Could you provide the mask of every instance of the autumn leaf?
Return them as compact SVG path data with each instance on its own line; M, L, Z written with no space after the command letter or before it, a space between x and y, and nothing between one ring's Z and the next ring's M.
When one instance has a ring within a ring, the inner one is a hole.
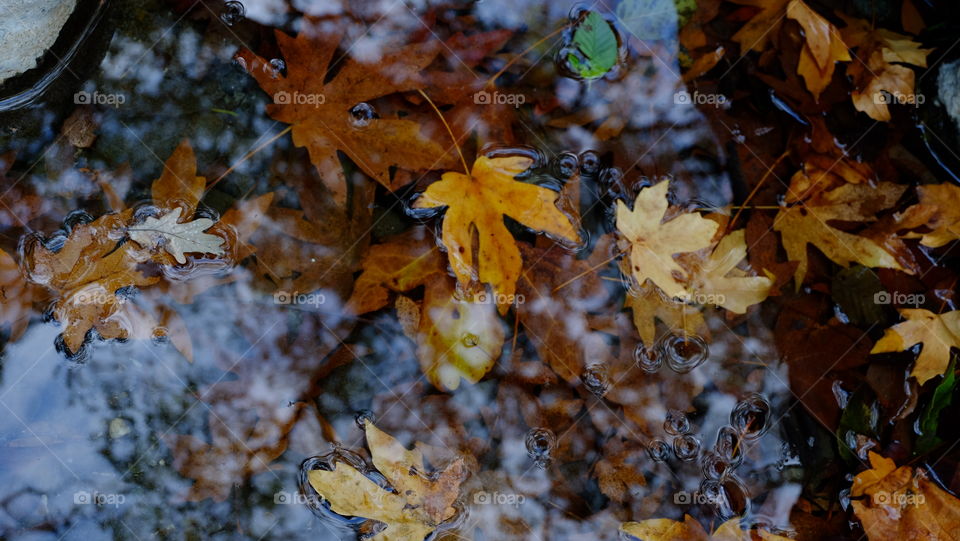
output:
M178 208L159 218L149 217L141 224L127 227L130 239L146 248L153 248L161 246L181 264L186 263L185 253L205 253L220 255L224 253L222 246L224 240L218 236L203 233L214 225L213 220L202 218L182 223L178 222L183 208Z
M869 457L871 468L857 475L854 479L850 494L854 512L861 522L870 541L897 541L905 539L934 539L955 540L960 529L960 500L935 484L921 468L915 470L908 466L897 467L894 461L871 451Z
M856 48L856 60L846 69L855 86L851 95L854 106L857 110L865 113L875 120L887 122L891 119L888 103L916 103L914 70L896 63L927 67L926 57L932 50L923 48L908 36L882 29L875 29L865 20L847 17L840 15L848 25L841 32L846 45Z
M323 182L339 205L345 204L347 197L347 181L337 153L342 151L364 172L390 190L397 189L389 169L395 166L415 171L451 167L456 161L442 146L422 134L418 123L414 120L385 116L362 119L362 125L355 123L352 111L356 106L387 95L423 88L424 84L419 74L437 55L439 48L436 42L413 44L384 53L377 62L365 62L349 57L337 63L332 62L341 40L341 33L323 30L305 19L302 31L294 38L278 30L275 35L287 67L287 75L282 75L267 60L246 49L237 54L247 70L274 100L266 109L272 118L292 125L294 144L306 148ZM328 81L328 76L335 67L336 75Z
M924 185L917 188L919 203L908 208L899 219L900 226L907 228L927 227L931 231L924 233L909 232L903 235L904 238L921 238L921 244L934 248L940 247L960 238L960 187L953 184Z
M500 356L504 340L503 324L497 314L496 305L486 294L482 294L458 298L453 280L445 276L438 276L426 283L423 302L419 306L407 297L398 297L397 308L405 331L417 345L417 354L423 371L429 381L439 389L454 390L459 387L461 378L475 384L492 368Z
M795 180L792 180L787 200L788 206L782 207L775 218L774 229L780 232L783 246L790 260L799 262L794 276L796 287L800 287L808 267L807 244L812 244L833 261L843 266L855 262L865 266L897 269L909 272L885 246L872 239L843 231L830 225L830 221L865 222L876 220L876 213L893 205L900 197L906 187L888 182L881 182L874 186L867 184L843 184L832 189L807 190L803 193L795 189Z
M617 200L616 221L617 229L629 243L629 272L640 286L648 279L671 297L681 297L689 293L684 284L688 277L674 258L674 254L696 251L711 246L711 240L718 227L717 223L706 219L695 213L683 213L664 222L668 207L667 194L670 185L668 180L641 190L637 197L632 211L621 201Z
M625 307L631 309L633 322L644 345L648 348L652 348L655 344L657 335L656 330L656 320L662 321L669 328L704 337L709 336L709 329L699 308L670 298L666 298L662 291L649 283L629 290L625 300Z
M196 175L197 169L196 159L193 149L187 140L183 140L166 161L161 176L154 180L151 186L151 195L153 204L163 209L170 210L179 207L183 207L183 215L187 217L193 215L203 195L206 185L206 179Z
M341 461L335 462L333 470L311 470L308 475L309 483L323 499L329 503L332 510L340 515L362 517L385 523L387 527L370 538L376 541L401 541L422 540L456 512L452 506L459 493L459 486L465 475L463 459L459 458L433 477L428 477L421 452L417 450L408 450L393 437L381 431L368 421L364 425L373 463L393 489L389 490L378 484L350 465Z
M355 281L353 291L345 309L355 314L362 314L380 309L389 304L389 292L404 292L420 286L446 272L444 261L434 238L425 227L415 227L380 244L370 246L361 263L362 272Z
M773 283L771 278L764 276L752 276L737 267L746 256L747 250L745 239L745 230L740 229L727 234L718 244L705 260L701 259L692 274L690 289L694 294L693 299L706 299L699 304L710 303L721 306L735 313L745 313L749 306L762 302L768 296Z
M450 265L462 286L477 280L491 285L501 314L505 314L515 295L516 283L522 267L520 251L504 222L504 216L508 216L530 228L575 243L580 239L573 222L556 206L558 194L550 189L514 179L532 165L533 159L523 156L515 156L491 158L481 156L474 163L470 175L454 172L444 173L440 181L430 185L413 204L416 209L447 207L442 224L442 241L447 251ZM477 234L478 244L473 241L474 230Z
M13 257L0 249L0 325L10 326L10 340L14 341L20 337L27 328L31 318L33 301L40 298L40 289L27 281L24 277L18 264Z
M960 348L960 310L948 312L938 315L923 309L900 309L900 314L907 320L886 330L884 335L874 346L871 353L880 353L904 351L917 344L922 344L922 348L911 374L921 385L930 379L945 372L949 364L951 347Z
M755 539L770 541L789 541L789 538L777 535L761 528L746 530L741 529L739 518L734 518L720 525L712 534L708 535L698 521L686 514L682 522L669 519L650 519L639 522L630 522L621 524L620 531L643 541L672 541L681 539L685 541L750 541Z

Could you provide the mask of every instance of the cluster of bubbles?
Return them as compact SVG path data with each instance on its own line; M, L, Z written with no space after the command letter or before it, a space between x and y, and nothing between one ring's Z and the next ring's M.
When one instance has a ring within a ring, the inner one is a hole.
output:
M525 444L528 454L536 466L542 469L548 467L552 460L551 454L557 443L556 435L549 429L538 427L530 430L525 437Z
M714 504L721 516L726 518L747 513L749 505L749 497L746 487L736 475L736 470L743 462L746 444L760 438L768 428L771 405L761 394L752 393L738 402L730 414L730 423L720 428L715 445L711 451L704 453L700 460L701 472L704 478L699 489L701 495L705 500Z
M637 364L644 372L653 373L659 371L665 361L670 369L679 374L688 373L704 362L709 357L709 349L704 339L698 335L694 334L676 331L671 331L658 339L652 348L648 348L642 343L638 345L634 353L634 357Z
M681 461L688 462L696 459L699 453L701 443L692 433L692 427L688 417L684 412L677 410L669 410L663 425L665 432L673 437L671 444L661 439L655 439L648 443L647 451L652 460L659 462L663 462L667 460L671 451Z

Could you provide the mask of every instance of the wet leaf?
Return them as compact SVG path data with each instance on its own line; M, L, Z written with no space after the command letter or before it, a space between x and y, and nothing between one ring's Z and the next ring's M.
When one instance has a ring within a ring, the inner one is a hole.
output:
M505 314L515 297L516 283L522 267L520 251L504 222L505 214L532 229L572 242L578 242L579 236L573 223L556 205L558 194L550 189L516 180L515 177L526 171L533 163L532 159L524 156L489 158L481 155L473 165L470 175L454 172L445 172L440 181L431 184L414 203L415 208L447 207L442 224L442 241L447 251L451 266L462 287L478 280L492 285L496 302L501 314ZM477 234L478 244L474 243L474 230Z
M917 344L923 344L911 374L921 385L930 379L945 372L950 361L950 348L960 348L960 310L948 312L939 315L923 309L900 309L899 311L905 321L886 330L884 336L874 346L871 353L879 353L903 351Z
M917 441L915 450L916 454L925 454L943 441L936 435L940 424L940 416L944 409L952 403L957 383L955 371L957 357L953 356L943 379L936 387L930 400L924 409L918 421L918 427L920 435Z
M370 538L379 541L398 541L421 540L435 530L439 524L453 516L456 512L452 506L457 497L465 472L462 458L455 460L433 478L429 478L420 450L408 450L394 438L378 429L371 422L365 422L365 428L373 464L384 476L394 491L383 488L345 462L335 462L333 471L311 470L308 475L310 485L330 504L332 510L341 515L363 517L385 523L386 528Z
M653 347L657 338L656 327L656 320L662 321L668 328L702 336L709 336L709 331L700 308L671 299L667 299L659 289L649 284L628 291L625 302L625 307L631 309L634 323L644 345L649 348Z
M960 239L960 187L953 184L944 183L935 185L926 185L917 187L919 203L908 208L899 219L901 227L912 228L925 227L931 230L925 233L909 232L903 238L921 238L921 244L935 248L943 246L952 241Z
M417 354L423 371L429 381L440 389L453 390L459 387L461 378L475 384L491 369L499 358L504 341L503 323L497 314L496 305L484 293L467 300L458 298L453 280L445 276L439 276L426 284L423 303L419 308L409 302L398 303L398 310L403 306L403 325L405 330L416 329L416 333L409 337L417 343Z
M648 279L671 297L682 297L689 293L684 283L689 278L674 258L674 254L696 251L711 246L711 240L718 227L717 223L703 218L698 213L683 213L664 222L668 207L667 194L669 187L669 179L639 192L632 211L621 201L617 200L616 222L618 230L629 243L629 271L638 284L642 285Z
M364 62L352 57L345 58L337 67L337 74L328 81L331 64L341 39L341 32L320 28L319 24L305 20L301 31L295 39L278 30L276 38L287 66L287 75L282 75L265 59L248 50L237 53L246 69L273 99L266 109L272 118L293 125L293 143L307 149L320 177L338 204L345 205L348 193L347 180L336 152L343 152L364 172L390 190L398 188L389 169L394 166L414 171L452 167L456 160L439 144L421 132L420 125L412 119L362 112L362 125L355 125L353 108L379 97L422 88L425 84L418 73L433 61L439 50L438 42L413 44L385 53L375 62Z
M705 299L698 304L714 304L736 313L744 313L750 305L759 303L766 299L774 281L765 276L752 276L737 266L746 257L747 247L745 240L745 230L738 230L725 235L706 260L701 260L699 267L693 271L690 288L695 294L694 299Z
M214 225L213 220L202 218L182 223L178 222L183 209L179 207L160 218L149 217L141 224L132 226L127 229L130 239L146 248L153 248L161 246L181 264L186 263L185 253L205 253L220 255L224 253L222 246L224 240L218 236L203 233Z
M869 456L871 468L857 475L854 479L851 489L852 504L855 515L859 518L870 541L890 541L906 539L958 539L956 534L960 529L960 500L943 490L930 480L922 469L915 470L907 466L896 467L894 461L870 451Z
M805 42L800 55L797 71L804 79L807 88L817 100L824 89L830 84L835 70L836 62L851 60L847 47L841 38L839 31L828 21L800 0L791 0L786 9L786 16L798 22L803 30Z
M749 541L754 540L785 541L789 539L760 528L745 530L741 529L739 518L734 518L720 525L712 534L708 535L699 523L692 516L686 515L681 523L670 519L650 519L639 522L633 522L623 523L620 528L622 532L634 537L643 541L670 541L682 539L686 541Z
M610 24L598 12L590 11L577 25L573 37L572 44L583 56L570 52L567 57L567 63L575 72L580 77L588 80L600 78L613 68L616 63L618 54L618 44L617 37Z

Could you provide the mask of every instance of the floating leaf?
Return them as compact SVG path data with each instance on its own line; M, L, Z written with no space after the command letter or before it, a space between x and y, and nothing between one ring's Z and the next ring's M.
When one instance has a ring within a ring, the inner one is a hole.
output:
M183 208L179 207L160 218L148 217L142 224L128 227L129 238L145 248L163 246L181 265L186 262L185 253L205 253L220 255L224 253L222 246L224 240L218 236L202 233L214 225L213 220L202 218L183 223L178 223Z
M591 11L577 24L573 37L572 44L580 52L570 52L567 56L567 64L579 77L589 80L600 78L612 69L617 62L619 45L616 34L610 24L599 13Z
M921 384L936 376L944 373L950 361L950 347L960 348L960 310L953 311L938 315L923 309L900 309L900 314L907 320L888 329L883 336L874 346L871 353L879 353L903 351L917 344L923 344L922 348L911 374Z

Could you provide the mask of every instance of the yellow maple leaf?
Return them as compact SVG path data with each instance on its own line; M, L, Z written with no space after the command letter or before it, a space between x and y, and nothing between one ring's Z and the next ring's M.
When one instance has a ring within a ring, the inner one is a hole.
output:
M899 198L906 187L888 182L881 182L874 186L867 184L843 184L832 189L820 186L802 193L795 189L798 176L794 175L787 201L788 206L782 207L775 218L774 229L781 233L782 243L790 260L799 262L794 276L796 287L800 286L808 268L807 245L811 243L833 261L844 266L854 262L870 267L879 267L910 271L903 268L894 256L875 240L843 231L829 225L830 221L864 222L876 220L876 212L891 207Z
M666 298L660 290L651 284L647 284L630 290L625 298L625 307L631 309L633 322L644 345L648 348L652 348L656 341L656 321L659 320L672 329L676 329L703 337L709 336L709 328L704 319L699 307L693 306Z
M741 529L739 518L730 519L719 526L712 534L708 535L698 521L686 514L682 522L669 519L651 519L638 522L623 523L620 528L621 532L645 541L673 541L677 540L692 541L750 541L754 539L773 541L789 541L789 538L777 535L761 528L746 530Z
M667 193L669 189L669 179L641 190L637 197L632 211L621 201L617 200L616 221L617 228L629 243L629 272L640 286L649 279L671 297L682 297L688 293L683 283L687 279L684 271L674 259L674 254L696 251L709 246L718 227L717 223L706 219L695 213L684 213L665 222L663 220L668 208Z
M937 248L960 238L960 187L952 184L918 186L919 203L910 207L904 212L899 221L905 228L913 228L924 226L932 230L926 233L909 232L902 237L907 238L921 238L921 245Z
M748 307L761 302L768 297L773 280L764 276L752 276L736 266L746 257L747 249L745 238L745 230L741 229L727 234L705 260L701 260L691 279L690 287L698 304L714 304L736 313L745 313Z
M572 220L555 205L559 194L547 188L515 180L516 176L527 170L534 163L530 157L516 156L489 158L481 155L475 162L469 175L456 172L445 172L440 181L431 184L415 202L414 208L428 208L447 207L442 224L442 241L447 250L451 266L460 283L465 286L476 280L492 285L501 315L505 314L515 295L516 282L520 274L522 265L520 251L504 222L505 215L536 231L543 232L573 243L580 239ZM478 246L473 241L474 227L478 238Z
M851 489L852 505L855 515L859 518L870 541L897 541L905 539L934 539L957 540L956 532L960 530L960 500L931 482L922 469L915 470L907 466L896 467L894 461L871 451L869 457L871 468L855 476Z
M407 297L398 297L397 308L406 334L417 343L417 354L423 371L431 383L440 389L453 390L458 387L462 378L475 384L493 367L500 355L504 340L504 332L502 322L497 313L495 304L481 294L470 298L458 298L453 280L444 276L426 283L423 304L419 306Z
M336 462L333 470L311 470L308 474L309 483L320 496L329 503L332 510L341 515L363 517L385 523L387 527L372 537L373 541L399 541L422 540L456 512L452 505L459 494L459 486L465 474L463 459L457 459L434 477L428 477L421 452L417 450L408 450L394 438L380 430L368 421L365 425L367 441L373 463L394 490L390 491L379 485L345 462Z
M921 352L917 358L911 375L921 384L932 378L945 372L949 364L951 347L960 347L960 310L953 311L938 315L923 309L900 309L900 314L907 320L886 330L884 335L874 346L871 353L882 353L903 351L919 343L923 343Z
M805 41L798 61L797 73L803 77L808 90L813 94L814 98L818 100L821 93L830 83L838 61L851 61L846 45L841 38L839 31L828 21L806 5L800 0L791 0L786 9L786 16L796 21L802 28Z

